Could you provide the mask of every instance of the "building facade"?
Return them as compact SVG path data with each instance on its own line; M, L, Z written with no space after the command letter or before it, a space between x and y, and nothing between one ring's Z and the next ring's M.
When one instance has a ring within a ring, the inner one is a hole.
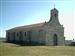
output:
M47 22L41 23L30 25L17 27L10 29L6 31L6 38L8 42L17 42L21 43L19 42L28 43L32 43L30 44L34 43L38 43L46 45L53 45L51 46L56 45L54 46L59 45L64 45L65 43L64 33L64 29L63 25L60 24L58 18L58 10L55 8L52 9L50 15L51 13L50 20Z

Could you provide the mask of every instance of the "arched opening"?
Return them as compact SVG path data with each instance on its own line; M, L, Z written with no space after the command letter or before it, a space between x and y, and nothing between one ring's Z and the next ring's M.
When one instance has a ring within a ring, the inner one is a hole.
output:
M57 34L54 34L53 37L53 45L56 46L58 45L58 38Z

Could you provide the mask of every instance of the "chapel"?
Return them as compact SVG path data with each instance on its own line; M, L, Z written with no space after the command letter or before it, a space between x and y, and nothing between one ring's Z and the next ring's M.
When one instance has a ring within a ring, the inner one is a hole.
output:
M55 8L54 8L50 11L50 15L51 15L49 20L50 21L41 23L29 25L16 27L8 30L6 30L6 38L7 42L10 42L15 43L13 42L17 43L21 43L26 44L27 43L31 44L35 43L36 45L40 44L41 45L49 45L54 46L65 45L64 31L64 29L63 25L60 24L58 16L59 16L58 13L59 15L59 11Z

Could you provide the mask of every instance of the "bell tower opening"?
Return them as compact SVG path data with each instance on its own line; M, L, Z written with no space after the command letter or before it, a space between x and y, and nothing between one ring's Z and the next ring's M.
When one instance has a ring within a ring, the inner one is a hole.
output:
M49 24L55 26L53 25L57 26L62 24L59 23L58 14L59 12L58 11L55 7L53 10L52 8L50 15L51 13L50 21L49 19Z
M56 46L58 45L58 38L57 34L54 34L53 37L53 45Z

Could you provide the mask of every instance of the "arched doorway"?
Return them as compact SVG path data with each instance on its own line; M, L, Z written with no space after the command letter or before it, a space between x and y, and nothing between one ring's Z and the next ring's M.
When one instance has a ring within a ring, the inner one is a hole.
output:
M56 46L58 45L58 38L57 34L54 34L53 37L53 45Z

